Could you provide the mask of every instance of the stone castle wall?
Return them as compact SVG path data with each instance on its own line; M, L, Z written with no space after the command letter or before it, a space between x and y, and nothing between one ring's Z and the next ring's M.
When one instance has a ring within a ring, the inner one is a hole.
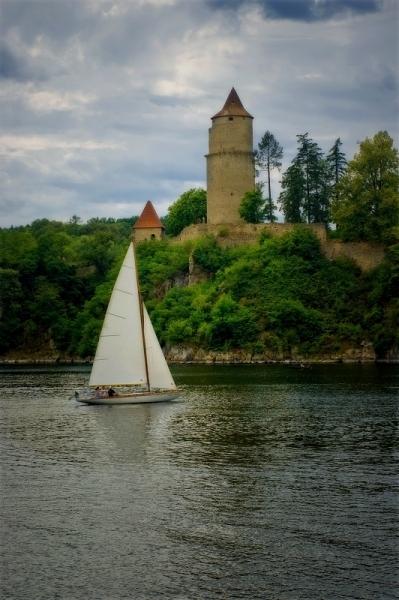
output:
M145 240L155 239L159 240L163 238L163 231L160 227L155 228L144 227L146 228L140 228L134 229L134 239L136 243L141 242Z
M345 242L338 240L327 239L325 243L322 243L322 249L324 253L328 258L333 259L340 257L345 257L354 261L364 271L370 270L378 266L383 260L385 255L383 246L366 242Z
M232 223L214 224L204 223L191 225L185 228L180 234L177 239L183 241L194 239L207 235L214 235L222 246L230 246L250 244L258 241L260 235L263 231L275 236L280 236L292 230L294 225L290 223L275 223L253 224L243 222L239 224ZM304 226L312 230L317 236L321 242L325 242L327 238L325 226L321 224L310 224Z
M208 224L195 224L185 228L176 240L182 242L189 240L193 240L206 235L213 235L221 246L225 247L252 244L257 242L262 231L266 232L273 236L280 236L292 230L297 225L289 223L276 223L256 224L242 223L238 224L230 223L216 225ZM364 271L370 270L378 266L384 258L384 251L382 246L365 242L345 242L327 238L327 232L324 224L304 224L300 226L311 229L320 240L322 252L329 258L334 259L344 257L354 261Z

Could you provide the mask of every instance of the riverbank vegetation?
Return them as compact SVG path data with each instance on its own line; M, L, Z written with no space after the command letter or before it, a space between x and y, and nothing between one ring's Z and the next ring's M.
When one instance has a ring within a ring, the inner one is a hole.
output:
M136 247L143 294L160 341L166 347L181 345L212 350L244 349L256 354L268 352L288 357L293 352L310 357L371 343L379 356L383 357L398 345L399 303L396 292L399 282L399 250L396 245L388 248L386 261L373 272L364 273L353 263L344 259L329 261L321 252L318 239L307 229L299 227L280 238L261 237L258 244L246 247L221 248L211 236L190 243L178 244L166 240L145 242ZM38 350L85 358L93 355L111 289L126 249L131 223L98 219L86 225L75 223L65 224L43 220L34 222L31 226L1 230L3 257L1 272L2 314L0 333L0 350L3 355L18 350L27 354ZM188 286L189 256L202 276L198 282Z

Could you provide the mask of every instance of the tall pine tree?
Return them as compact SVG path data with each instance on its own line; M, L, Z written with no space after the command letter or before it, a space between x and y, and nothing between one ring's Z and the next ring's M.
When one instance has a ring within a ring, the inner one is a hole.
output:
M280 196L280 202L287 222L300 222L315 223L320 222L328 224L329 219L329 167L318 144L311 139L308 133L297 135L298 143L298 151L289 168L283 177L282 186L283 190Z
M337 138L334 144L328 153L326 158L329 170L330 170L330 182L332 193L333 198L337 199L338 189L337 187L340 179L345 172L346 168L347 162L345 154L341 150L342 143L340 139L341 138Z
M293 161L283 175L282 182L282 190L280 194L279 200L286 222L295 223L303 222L303 201L305 194L305 181L301 167L297 161Z
M268 197L266 201L265 212L266 219L271 222L275 221L274 211L276 207L272 200L271 187L271 171L274 169L281 169L283 153L283 149L272 133L270 131L266 131L258 145L258 149L255 152L255 162L258 170L265 171L267 175L268 193Z

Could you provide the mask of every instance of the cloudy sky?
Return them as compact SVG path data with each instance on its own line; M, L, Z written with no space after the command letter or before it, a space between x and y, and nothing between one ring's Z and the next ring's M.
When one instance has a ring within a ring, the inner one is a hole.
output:
M0 153L1 159L0 226L26 224L37 218L68 220L74 213L84 220L95 216L122 217L138 214L147 200L151 198L161 216L182 192L194 186L205 186L205 158L211 116L220 109L233 85L245 106L254 117L255 143L268 128L284 146L284 167L288 166L296 150L296 134L307 132L327 151L338 136L348 157L352 157L359 141L385 128L394 138L398 133L398 47L399 1L391 0L0 0L1 19L0 72ZM277 193L279 176L276 172L273 190Z

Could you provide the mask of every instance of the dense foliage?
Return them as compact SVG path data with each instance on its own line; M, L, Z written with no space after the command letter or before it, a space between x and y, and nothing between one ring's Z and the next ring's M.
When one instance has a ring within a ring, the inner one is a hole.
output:
M359 151L349 163L346 171L337 187L337 194L332 207L332 213L333 219L342 238L346 240L368 240L378 242L391 242L395 237L395 230L399 225L399 200L398 196L399 180L399 158L397 149L393 145L393 141L386 131L377 133L372 139L367 138L360 145Z
M294 348L304 355L311 355L338 351L346 346L356 346L371 341L381 356L399 342L396 322L399 314L399 303L394 292L399 270L398 258L393 249L387 261L373 273L363 274L351 261L343 259L329 261L321 253L318 239L309 230L300 228L280 238L264 238L257 246L220 249L212 238L202 239L194 250L195 259L211 276L207 281L187 287L173 287L162 299L148 298L153 320L161 340L166 345L183 344L206 348L225 350L238 347L250 349L254 352L273 351L289 356ZM213 264L208 258L215 251Z
M161 343L167 346L179 344L209 349L245 348L252 352L274 351L288 357L294 349L308 356L337 350L371 341L381 357L398 343L397 325L399 306L396 291L399 281L399 250L394 245L389 249L386 262L372 273L364 274L349 260L328 261L321 253L318 240L310 231L299 227L280 238L262 237L259 243L248 247L221 248L211 236L186 245L165 241L151 241L140 244L137 250L143 294ZM29 226L0 230L2 253L0 274L2 291L1 301L0 348L3 354L19 348L26 353L53 348L58 352L84 357L93 355L111 289L127 246L132 221L97 220L85 224L36 221ZM189 256L207 276L201 283L188 285Z
M206 222L207 207L206 206L206 191L201 188L193 188L182 194L169 208L167 216L164 220L167 234L169 235L176 236L186 227L192 224Z
M241 218L250 223L261 223L265 221L266 213L265 198L263 197L262 186L263 185L257 184L255 190L249 191L245 193L240 203L239 212Z
M90 335L89 330L95 333L90 337L95 340L98 328L85 317L86 303L95 309L97 324L102 321L114 271L113 267L119 261L126 246L134 219L92 219L85 224L79 224L77 218L72 218L69 224L44 219L35 221L29 226L6 229L0 229L0 286L2 291L0 299L0 353L21 347L32 350L46 346L55 348L59 351L87 354L88 349L81 341Z

